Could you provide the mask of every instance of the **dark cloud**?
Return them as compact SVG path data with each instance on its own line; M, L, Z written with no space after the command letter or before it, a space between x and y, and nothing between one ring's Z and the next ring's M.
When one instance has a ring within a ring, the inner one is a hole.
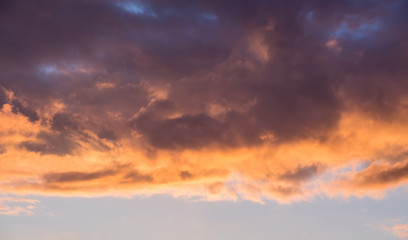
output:
M16 114L19 113L23 114L25 116L29 119L30 122L35 122L39 120L39 117L36 111L30 108L25 106L20 102L18 100L14 100L11 102L12 108L12 112Z
M152 176L151 175L143 174L137 171L132 171L125 175L124 179L125 179L124 183L147 182L151 182L154 180Z
M322 167L318 164L312 164L314 165L304 166L298 166L297 169L292 170L285 173L278 177L281 180L298 183L298 182L302 182L308 180L312 178L322 170Z
M339 104L329 83L329 80L323 76L311 76L305 75L299 84L296 79L287 79L285 83L274 84L266 83L259 86L258 95L259 100L255 106L251 109L251 113L258 119L259 125L264 129L275 133L279 140L290 140L295 138L324 137L324 134L336 126L340 116L340 111Z
M145 117L141 117L136 120L136 124L138 129L147 139L153 146L161 148L185 148L183 147L192 148L197 148L208 145L216 141L222 141L224 129L223 124L212 118L206 115L197 115L195 116L188 115L178 118L167 120L156 120Z
M75 140L73 140L71 136L59 133L47 132L42 131L36 135L37 141L25 141L20 144L20 146L30 151L37 152L41 154L52 154L62 156L70 154L73 154L76 149L80 146Z
M408 164L406 163L402 165L393 165L392 167L384 169L380 166L375 165L371 168L369 168L357 174L353 182L357 182L359 186L377 185L381 185L392 184L397 183L403 180L408 180Z
M193 174L189 173L191 172L185 171L181 171L180 173L180 177L183 179L189 179L193 177Z
M408 39L406 28L408 3L401 1L348 0L332 1L256 1L240 0L233 3L226 1L137 1L145 7L140 13L130 11L116 1L92 1L88 0L60 1L41 0L36 2L20 0L2 2L0 33L0 83L29 105L16 100L11 101L13 112L25 115L33 122L46 117L38 115L48 104L58 100L64 104L64 112L56 113L48 122L56 134L40 138L41 142L25 142L21 145L32 151L56 154L70 154L77 146L69 137L74 132L83 136L85 129L106 140L113 141L128 137L136 130L145 146L166 149L198 149L212 146L225 147L252 146L268 141L261 137L270 133L277 143L306 139L324 141L338 125L342 113L349 108L354 108L374 118L389 121L398 114L408 89L407 77ZM325 43L334 39L338 42L338 50L329 49ZM8 101L0 90L0 107ZM57 142L45 140L52 138Z
M98 137L104 139L112 141L116 141L117 140L117 136L116 136L114 131L108 129L102 128L97 134Z
M115 134L112 130L107 130L103 128L100 131L95 129L99 126L88 119L84 120L79 117L73 115L72 113L61 112L54 115L50 122L51 128L53 130L66 139L73 139L73 137L77 137L77 138L85 143L91 144L94 149L101 151L107 151L111 148L99 140L104 139L116 142L117 138ZM96 138L87 133L87 130L96 132L96 134L99 139Z
M8 103L8 98L3 88L0 85L0 110L1 110L4 104Z
M0 154L6 153L7 151L7 150L4 146L0 145Z
M51 123L51 128L54 130L61 132L71 131L75 131L79 130L78 122L73 118L71 114L65 113L56 113L53 117Z
M109 170L97 171L88 173L82 172L73 172L53 173L44 174L43 179L46 183L61 183L68 182L87 181L97 179L117 174L117 171L111 169Z

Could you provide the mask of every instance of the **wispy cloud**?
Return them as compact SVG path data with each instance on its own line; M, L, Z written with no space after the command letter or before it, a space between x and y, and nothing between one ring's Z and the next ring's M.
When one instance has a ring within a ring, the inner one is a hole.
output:
M398 224L393 226L392 226L391 230L394 235L401 239L408 239L408 224Z
M21 215L33 215L39 201L34 199L19 198L9 197L0 197L0 215L18 216Z

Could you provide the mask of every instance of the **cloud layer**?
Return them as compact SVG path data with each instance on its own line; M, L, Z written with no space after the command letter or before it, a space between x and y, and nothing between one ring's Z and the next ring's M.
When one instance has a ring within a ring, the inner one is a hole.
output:
M408 5L405 1L293 1L286 3L279 1L191 1L103 1L83 0L57 1L43 0L35 2L23 1L3 1L0 6L0 185L1 193L27 193L88 196L92 195L122 195L166 193L210 200L243 198L258 201L269 199L284 202L311 198L316 195L341 196L380 196L385 190L408 183L408 131L407 122L408 33L406 29Z

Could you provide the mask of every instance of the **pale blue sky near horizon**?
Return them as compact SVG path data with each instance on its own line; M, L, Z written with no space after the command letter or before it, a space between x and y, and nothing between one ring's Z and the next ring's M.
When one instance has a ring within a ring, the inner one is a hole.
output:
M130 199L107 197L93 198L25 196L40 201L34 215L8 216L0 214L0 240L47 240L56 239L60 240L125 239L276 239L284 240L297 239L339 239L367 239L380 240L399 239L386 229L398 224L406 224L408 220L408 190L405 186L391 191L382 199L378 200L366 197L362 199L355 198L341 199L316 198L309 202L298 202L287 205L270 202L262 204L247 201L227 202L195 202L184 199L176 199L167 195L157 195L145 198L135 197Z

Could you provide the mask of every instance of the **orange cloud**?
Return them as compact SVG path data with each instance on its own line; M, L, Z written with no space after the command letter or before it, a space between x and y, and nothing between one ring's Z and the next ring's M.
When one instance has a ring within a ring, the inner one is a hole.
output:
M282 143L272 139L259 146L226 148L214 146L201 149L175 149L147 151L137 135L113 145L104 140L98 140L89 132L87 138L78 134L69 135L71 141L75 141L75 149L67 154L60 154L66 150L65 142L62 147L58 145L59 135L54 138L38 138L44 134L52 134L52 130L46 125L31 122L24 116L12 113L7 105L0 113L2 124L0 132L3 136L0 143L6 150L1 154L0 177L0 184L3 194L37 194L71 196L92 196L113 195L117 196L148 195L159 193L167 193L175 196L212 201L246 199L259 202L273 200L283 203L311 199L317 195L326 195L331 196L370 195L373 191L380 192L405 183L408 177L404 145L408 144L408 129L404 124L404 118L391 122L371 119L357 112L344 113L337 129L323 140L307 139ZM28 148L24 142L31 142L41 149ZM339 170L351 165L351 170L344 172ZM358 169L362 162L370 166ZM100 144L106 144L109 149L99 148ZM24 211L16 209L8 211Z
M394 235L401 239L408 239L408 224L397 224L399 225L394 225L391 229Z
M332 39L328 41L327 41L325 45L327 48L336 52L340 52L342 49L337 39Z

